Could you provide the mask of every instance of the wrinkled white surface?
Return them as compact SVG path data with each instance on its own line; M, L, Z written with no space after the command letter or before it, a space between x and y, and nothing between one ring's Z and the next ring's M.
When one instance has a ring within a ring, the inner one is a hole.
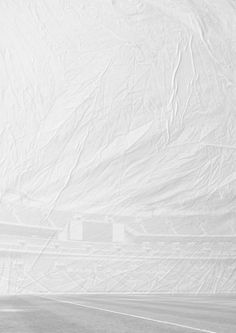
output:
M10 208L16 205L31 206L52 210L57 209L93 213L141 216L154 215L162 219L179 220L182 216L204 221L210 218L219 221L234 220L236 188L236 102L235 85L236 51L236 5L234 0L142 0L70 0L36 0L0 1L0 180L1 206Z

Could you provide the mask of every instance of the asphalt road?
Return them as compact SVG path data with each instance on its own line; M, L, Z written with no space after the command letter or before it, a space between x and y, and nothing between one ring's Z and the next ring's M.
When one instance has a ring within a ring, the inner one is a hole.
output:
M12 296L0 298L0 333L7 333L118 333L194 333L198 332L213 333L236 333L236 295L220 296L160 295L71 295L67 296L59 295L44 296Z

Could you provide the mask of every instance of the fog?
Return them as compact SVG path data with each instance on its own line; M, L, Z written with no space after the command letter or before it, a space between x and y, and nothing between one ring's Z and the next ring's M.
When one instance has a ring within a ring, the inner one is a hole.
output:
M235 275L236 237L236 120L235 115L236 9L234 1L164 0L153 1L129 0L56 0L50 1L11 0L0 2L0 282L0 294L91 293L236 293Z

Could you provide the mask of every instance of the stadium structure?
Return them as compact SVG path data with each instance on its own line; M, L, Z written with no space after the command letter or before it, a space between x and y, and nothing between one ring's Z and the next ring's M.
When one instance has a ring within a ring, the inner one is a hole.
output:
M236 274L236 0L0 0L0 333L134 333L235 333Z
M0 249L1 257L1 272L0 289L2 294L79 293L200 293L211 294L236 292L236 273L235 269L236 249L235 223L234 219L215 228L215 221L205 223L189 222L182 219L177 223L166 222L158 223L156 218L133 219L129 217L125 217L69 214L58 211L53 213L50 218L34 209L28 210L16 209L14 213L2 210L0 227L1 241Z

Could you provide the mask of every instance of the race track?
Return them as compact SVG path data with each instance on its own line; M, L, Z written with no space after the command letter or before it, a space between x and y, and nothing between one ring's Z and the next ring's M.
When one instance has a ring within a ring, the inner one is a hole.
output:
M67 295L45 295L43 296L2 296L0 300L0 333L7 333L118 333L181 333L179 332L188 333L200 332L211 333L236 333L236 296L231 296L175 295Z

